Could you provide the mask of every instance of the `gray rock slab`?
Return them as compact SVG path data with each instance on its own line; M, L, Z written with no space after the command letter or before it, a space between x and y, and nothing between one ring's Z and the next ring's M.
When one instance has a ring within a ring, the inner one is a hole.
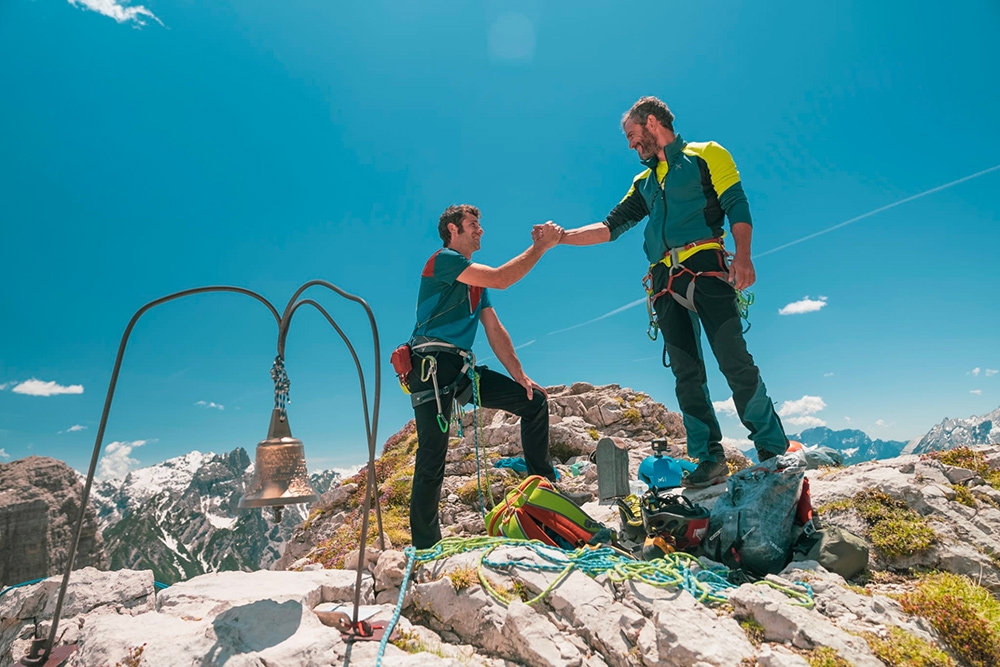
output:
M790 604L788 598L775 589L765 586L745 584L731 593L729 599L738 617L752 617L764 627L764 638L769 641L788 642L799 648L809 650L823 646L830 647L857 667L884 667L883 663L872 654L864 640L839 628L819 612Z

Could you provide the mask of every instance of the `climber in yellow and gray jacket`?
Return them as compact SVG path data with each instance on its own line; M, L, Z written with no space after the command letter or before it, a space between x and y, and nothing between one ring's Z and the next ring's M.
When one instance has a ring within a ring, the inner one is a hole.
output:
M687 435L688 454L699 461L698 467L681 483L689 487L704 487L724 481L728 475L721 430L709 395L700 339L702 327L731 390L738 416L749 431L761 461L787 451L788 439L744 340L735 290L747 289L756 279L750 251L752 224L748 202L735 164L729 153L716 142L687 142L673 130L674 117L667 105L655 97L643 97L623 116L622 125L630 148L636 151L646 169L637 176L625 197L602 222L566 230L560 242L567 245L591 245L614 240L646 218L644 249L650 265L650 290L657 321L676 381L676 393ZM724 219L728 217L736 252L731 256L724 250Z

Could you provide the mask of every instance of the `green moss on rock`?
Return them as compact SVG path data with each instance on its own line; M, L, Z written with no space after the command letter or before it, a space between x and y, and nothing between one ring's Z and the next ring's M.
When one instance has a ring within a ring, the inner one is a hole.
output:
M972 667L995 667L1000 664L1000 603L987 590L966 577L949 573L936 573L923 578L914 590L900 596L900 603L905 611L925 618L937 631L942 639L957 656Z

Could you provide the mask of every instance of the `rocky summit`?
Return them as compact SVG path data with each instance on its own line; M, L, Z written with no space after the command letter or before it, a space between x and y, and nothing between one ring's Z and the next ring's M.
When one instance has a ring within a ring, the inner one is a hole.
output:
M291 538L275 571L207 573L156 591L150 570L75 571L60 626L79 649L66 664L78 666L174 666L479 665L492 667L717 666L745 667L942 666L992 667L1000 659L1000 445L984 445L808 471L813 504L823 525L838 525L864 539L871 551L867 569L851 582L811 561L793 561L781 572L757 583L730 583L718 562L677 554L653 564L629 560L610 549L561 551L526 542L484 537L479 487L488 506L520 479L510 468L493 466L520 453L515 419L484 409L479 430L468 412L449 452L442 509L446 538L434 551L408 551L405 515L415 442L412 423L388 440L375 467L387 548L379 548L374 511L363 570L360 616L375 626L398 618L391 641L347 641L331 617L353 611L364 472L326 492ZM667 437L672 452L680 456L684 446L679 418L645 395L612 385L598 387L582 384L550 388L552 444L566 491L596 496L596 474L589 456L599 438L610 437L628 452L632 478L653 437ZM40 632L47 629L59 580L7 590L0 598L0 667L6 667L26 652L37 620ZM617 528L617 509L592 499L582 506L595 518ZM683 493L702 505L713 506L725 486ZM748 463L732 451L734 469Z
M74 529L80 515L83 486L72 469L61 461L45 457L34 456L0 465L0 587L34 579L47 577L65 570ZM75 567L95 566L103 567L105 563L104 545L93 508L88 506L75 560Z

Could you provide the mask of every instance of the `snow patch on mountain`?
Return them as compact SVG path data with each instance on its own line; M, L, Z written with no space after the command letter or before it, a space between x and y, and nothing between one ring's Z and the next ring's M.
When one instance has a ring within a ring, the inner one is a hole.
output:
M996 410L981 416L972 416L966 419L957 419L947 418L933 428L921 438L908 444L903 453L922 453L935 450L944 450L962 446L973 446L1000 443L1000 406Z
M274 524L271 511L239 509L239 503L252 479L254 467L246 451L239 448L227 454L193 451L158 464L130 472L124 479L100 481L94 484L91 499L97 509L99 526L104 535L109 559L113 568L151 568L159 582L170 583L213 571L266 569L280 557L293 528L308 516L308 508L302 504L287 506L280 524ZM310 482L317 493L324 493L341 478L334 470L310 474Z

